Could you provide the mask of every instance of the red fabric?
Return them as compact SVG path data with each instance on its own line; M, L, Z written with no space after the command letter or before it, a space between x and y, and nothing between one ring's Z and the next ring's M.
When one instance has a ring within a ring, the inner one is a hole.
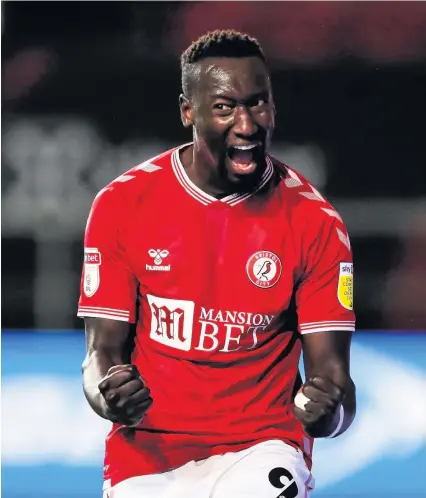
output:
M337 228L346 235L346 230L329 204L316 193L304 178L294 172L279 181L277 166L270 162L262 180L263 188L247 198L232 196L222 201L207 197L189 182L178 160L169 152L133 169L112 183L98 195L89 219L86 234L86 245L100 252L99 287L90 298L85 295L83 278L79 315L84 317L88 311L119 310L128 313L129 321L137 320L137 336L132 360L138 367L151 391L154 402L137 430L114 426L106 441L105 477L115 483L133 476L166 471L188 462L221 453L240 450L267 439L279 439L308 451L306 458L309 465L312 445L291 411L301 349L295 304L303 327L319 327L322 332L334 328L334 323L354 329L354 313L340 305L337 295L340 263L352 261L350 250L338 237Z

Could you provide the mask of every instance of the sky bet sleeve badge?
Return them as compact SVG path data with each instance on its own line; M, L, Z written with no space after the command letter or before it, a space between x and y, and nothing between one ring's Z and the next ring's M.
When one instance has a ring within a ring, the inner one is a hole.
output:
M99 267L101 263L101 255L97 248L85 248L84 253L84 294L88 297L93 296L97 290L100 282Z
M339 277L338 286L338 291L337 293L340 304L345 308L349 310L353 310L353 263L346 262L342 262L340 265Z

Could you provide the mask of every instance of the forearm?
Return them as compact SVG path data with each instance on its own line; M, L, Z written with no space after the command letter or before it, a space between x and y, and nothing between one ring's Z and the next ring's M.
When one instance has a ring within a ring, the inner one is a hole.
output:
M86 356L82 365L83 379L83 387L85 396L93 410L100 416L108 419L105 401L98 388L99 384L108 373L109 369L117 365L129 364L131 354L128 346L129 332L129 323L107 319L95 318L85 318L86 340Z

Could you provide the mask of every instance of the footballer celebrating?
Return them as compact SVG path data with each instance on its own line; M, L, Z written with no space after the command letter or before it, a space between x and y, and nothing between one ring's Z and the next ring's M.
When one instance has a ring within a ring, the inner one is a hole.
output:
M213 31L201 37L181 55L182 85L180 112L183 125L192 131L192 142L167 151L131 169L102 189L94 200L85 232L85 255L78 314L85 319L87 354L83 364L84 393L92 409L113 424L106 441L103 498L306 498L315 485L310 471L314 438L338 437L349 427L355 417L355 388L350 376L349 353L355 322L353 307L353 265L349 237L339 214L303 176L267 153L274 129L275 111L269 68L257 40L236 31ZM306 380L303 384L297 367L303 353Z

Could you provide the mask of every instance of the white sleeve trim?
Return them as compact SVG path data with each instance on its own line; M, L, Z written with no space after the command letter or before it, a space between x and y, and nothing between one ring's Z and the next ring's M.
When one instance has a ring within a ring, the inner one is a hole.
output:
M107 318L116 320L121 321L130 322L130 312L125 310L115 309L111 308L88 306L79 306L77 316L80 317L90 317Z
M301 329L300 332L303 335L317 332L334 331L350 331L354 332L355 330L355 326L347 327L349 326L338 326L334 327L326 326L325 327L321 327L309 329Z
M78 315L77 316L82 318L87 317L105 318L119 321L130 322L130 319L119 316L110 315L106 315L99 313L80 312L76 314Z
M120 316L124 318L128 318L130 315L129 311L117 309L100 307L86 306L79 306L78 308L78 312L81 313L85 312L92 313L101 313L105 315L109 315Z
M346 324L347 325L351 325L355 324L355 320L330 320L328 321L308 322L304 322L300 324L301 328L317 326L322 325L342 325Z
M127 310L123 310L111 308L104 307L86 306L79 306L79 310L85 310L89 311L92 310L97 311L95 310L100 310L108 312L113 312L117 314L125 315L129 315L129 311Z

